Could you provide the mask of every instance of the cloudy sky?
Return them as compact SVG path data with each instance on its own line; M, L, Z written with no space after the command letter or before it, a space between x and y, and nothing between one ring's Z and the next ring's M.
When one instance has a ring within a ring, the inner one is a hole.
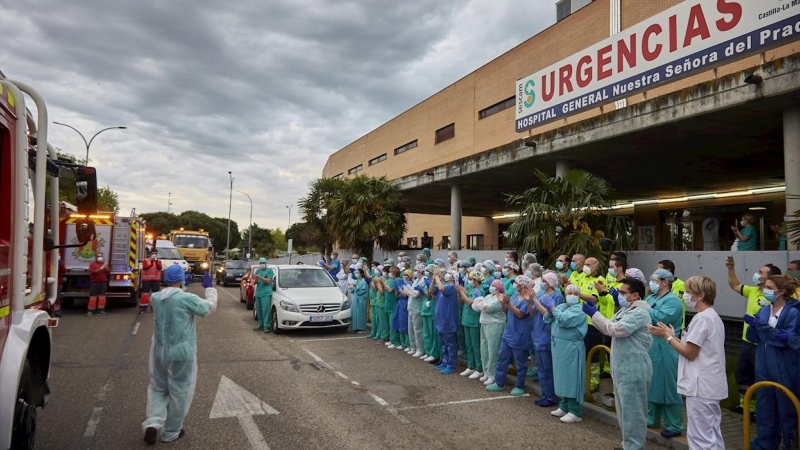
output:
M124 213L135 207L139 212L166 211L170 191L173 212L194 209L219 217L227 217L230 170L234 178L232 215L242 228L248 223L249 203L242 190L253 198L253 220L261 226L285 228L289 218L287 208L306 193L308 182L320 176L326 159L332 153L555 22L555 0L363 0L359 1L285 0L0 0L0 68L8 77L32 84L47 100L50 120L67 123L81 130L87 138L104 127L124 125L129 129L106 131L91 146L90 160L98 169L100 184L118 192ZM51 125L50 143L82 158L86 149L78 134L67 128ZM292 209L292 222L299 220L297 207Z

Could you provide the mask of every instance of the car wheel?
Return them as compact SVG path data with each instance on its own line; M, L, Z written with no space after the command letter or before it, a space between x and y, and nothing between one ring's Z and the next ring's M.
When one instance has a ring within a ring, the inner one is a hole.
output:
M270 323L271 331L275 334L280 334L284 331L278 326L278 320L277 313L275 308L273 308L271 314L271 325Z
M32 405L32 393L33 387L32 370L28 361L26 360L22 375L20 379L17 403L15 407L12 437L11 448L25 450L34 448L37 414L36 407Z

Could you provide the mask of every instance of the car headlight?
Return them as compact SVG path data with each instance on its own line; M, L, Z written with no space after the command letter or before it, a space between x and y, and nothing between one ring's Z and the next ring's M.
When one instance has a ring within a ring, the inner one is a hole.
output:
M351 308L351 301L346 299L342 304L341 310L343 311Z
M282 309L286 311L291 312L299 313L299 310L297 306L292 303L285 301L280 301L280 305Z
M203 262L201 265L202 268L204 269L208 268L208 264L207 262Z

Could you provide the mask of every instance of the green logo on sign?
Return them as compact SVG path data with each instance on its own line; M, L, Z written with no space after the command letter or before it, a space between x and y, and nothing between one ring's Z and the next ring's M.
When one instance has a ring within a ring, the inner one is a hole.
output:
M524 106L527 108L531 107L534 103L536 98L534 90L535 84L533 80L528 80L525 85L524 90L526 95L524 103Z

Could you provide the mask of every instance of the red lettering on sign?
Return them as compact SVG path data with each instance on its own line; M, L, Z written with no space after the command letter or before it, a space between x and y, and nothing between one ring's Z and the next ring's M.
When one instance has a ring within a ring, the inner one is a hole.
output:
M553 98L555 89L555 72L551 71L549 74L549 90L548 87L548 75L546 74L542 76L542 98L545 102L549 101Z
M649 62L654 60L659 57L663 47L660 43L655 45L651 51L650 44L650 37L660 35L663 31L662 27L658 24L652 24L644 32L642 43L642 53L645 60Z
M598 50L597 62L598 66L598 75L597 80L600 81L611 76L613 72L611 68L607 69L606 68L611 62L611 58L609 54L613 49L612 45L608 45L603 47Z
M591 83L592 79L592 66L591 68L592 59L590 55L586 55L580 59L577 65L577 72L576 74L578 87L583 88L587 86Z
M677 16L674 15L669 17L669 49L670 53L677 51L678 47L677 40L678 40L677 35L678 34L677 29Z
M710 38L710 33L706 19L701 5L699 4L691 7L686 33L683 44L684 48L690 46L694 38L699 37L703 40Z
M729 0L717 0L717 10L723 14L728 14L732 16L730 20L728 21L723 18L716 21L716 26L719 31L724 32L733 29L741 20L743 13L742 5L738 2L732 2Z
M569 93L573 91L572 80L571 80L573 68L569 63L559 69L559 95L563 96L565 92Z
M636 66L637 46L636 35L634 32L629 38L629 43L626 43L624 39L620 39L617 44L618 48L617 61L617 72L620 73L624 71L624 63L627 62L629 68L633 68Z

